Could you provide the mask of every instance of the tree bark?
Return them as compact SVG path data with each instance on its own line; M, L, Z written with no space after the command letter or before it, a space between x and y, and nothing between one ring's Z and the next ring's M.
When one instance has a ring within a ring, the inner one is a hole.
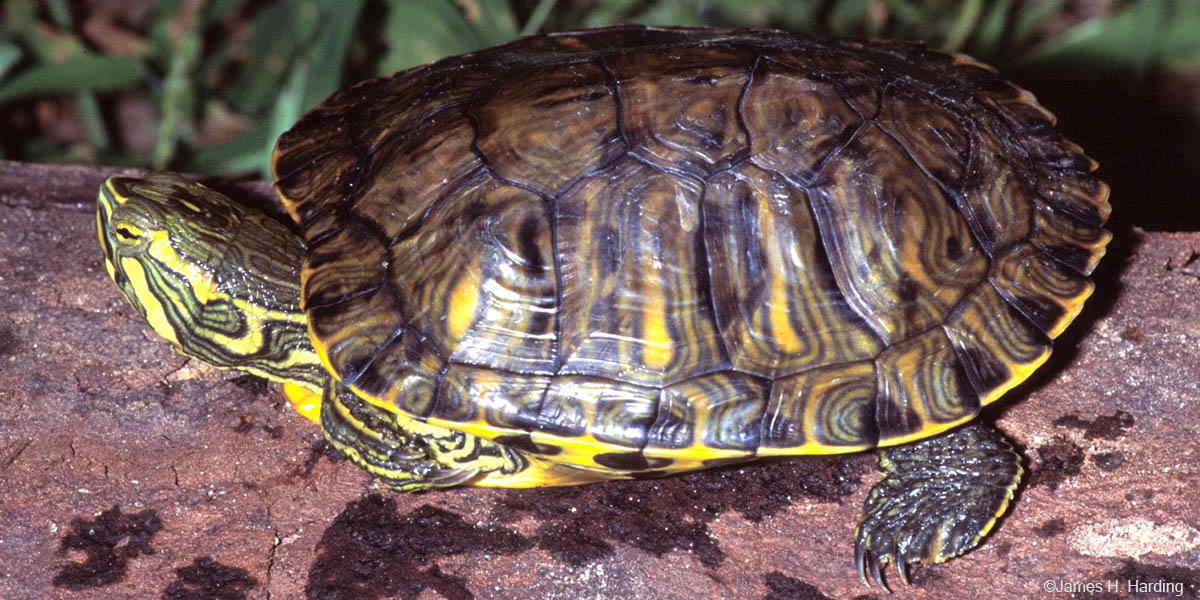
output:
M274 385L210 368L175 354L151 332L108 279L96 239L92 200L104 176L138 171L0 162L0 564L0 597L127 598L161 597L311 598L467 598L846 598L883 592L862 586L853 568L853 532L868 490L878 479L872 455L777 461L660 479L545 490L456 489L409 496L387 491L329 451L315 427L289 409ZM1200 257L1200 233L1152 233L1121 227L1096 275L1097 292L1040 372L985 415L1020 444L1028 477L1010 513L976 551L943 565L914 567L910 587L889 576L896 598L1021 598L1088 584L1101 585L1095 597L1126 597L1128 581L1176 585L1195 598L1200 579ZM249 202L269 199L269 183L209 181Z

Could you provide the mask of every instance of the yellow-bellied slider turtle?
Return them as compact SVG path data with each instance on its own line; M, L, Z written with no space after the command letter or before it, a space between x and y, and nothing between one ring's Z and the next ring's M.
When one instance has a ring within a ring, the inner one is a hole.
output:
M972 60L906 43L815 40L781 32L627 27L535 36L360 84L332 96L280 138L274 156L275 188L302 235L199 185L168 174L106 181L99 198L99 233L112 277L157 332L186 354L281 381L289 398L353 461L399 491L464 484L521 487L652 476L763 457L856 452L881 446L885 479L871 491L857 535L859 571L881 582L880 566L946 560L974 546L1004 511L1020 478L1019 459L998 431L969 421L1037 368L1093 288L1087 277L1105 251L1108 188L1088 174L1096 165L1052 129L1053 118L1026 93Z

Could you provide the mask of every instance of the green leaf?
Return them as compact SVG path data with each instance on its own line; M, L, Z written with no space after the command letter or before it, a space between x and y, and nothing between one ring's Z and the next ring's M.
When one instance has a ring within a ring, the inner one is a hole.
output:
M828 33L840 35L848 35L858 32L866 20L868 10L872 4L872 0L846 0L832 3L832 7L828 9L826 21L821 29ZM907 5L893 1L887 3L890 6L899 4L902 11Z
M1200 67L1200 0L1181 0L1173 4L1167 22L1167 27L1159 41L1163 59L1175 66L1195 69Z
M641 0L610 0L598 4L584 17L582 25L586 27L595 27L608 25L624 21L630 16L637 6L641 4Z
M1010 15L1010 10L1012 6L1008 0L991 0L990 4L984 11L969 47L969 51L977 58L991 61L997 59L1005 46Z
M441 58L483 48L488 45L479 32L457 7L448 0L386 0L387 13L383 24L382 35L390 48L378 65L378 73L387 74L434 61Z
M1091 19L1039 44L1025 59L1032 61L1069 61L1073 63L1130 70L1135 74L1142 74L1158 59L1164 55L1163 41L1171 37L1168 33L1172 28L1172 11L1180 2L1138 2L1107 18ZM1188 3L1195 0L1183 0Z
M101 56L88 53L73 57L61 64L40 63L21 72L0 86L0 103L37 95L61 94L85 91L106 91L135 88L142 80L143 69L139 61L133 58L116 56Z
M67 29L72 27L72 21L71 12L69 7L64 0L44 0L43 3L51 17L51 21L60 29Z
M468 22L476 30L476 35L486 47L497 45L511 40L517 36L519 31L517 17L509 0L457 0L457 4Z
M88 139L92 146L97 152L104 153L110 150L111 142L103 117L99 102L93 92L79 92L76 98L76 105L86 129Z
M62 31L48 27L31 27L17 34L33 58L40 62L56 64L64 63L73 58L90 52L75 33Z
M985 7L983 0L962 0L958 13L951 23L942 46L944 50L957 51L962 48L969 37L979 24Z
M342 87L343 71L349 46L356 33L356 27L363 4L363 0L320 0L322 16L320 27L312 44L306 52L305 60L310 67L311 73L302 97L301 108L306 111Z
M810 29L815 19L814 8L819 8L816 2L809 0L710 0L721 25L728 24L747 27L757 27L774 26L800 30ZM705 5L700 5L702 11Z
M519 34L521 36L533 35L539 31L552 11L557 1L558 0L540 0L531 13L529 18L522 28Z
M761 25L777 26L794 31L811 33L820 31L820 19L825 3L821 0L771 0L769 11Z
M1066 0L1042 0L1022 7L1018 10L1013 10L1013 24L1011 38L1012 46L1023 46L1029 42L1046 23L1049 19L1061 13Z
M187 170L202 173L249 173L260 169L265 160L264 155L269 156L269 149L275 138L270 121L263 120L231 142L224 144L198 150L190 159L184 162L184 166Z
M190 19L184 13L177 13L161 24L162 33L170 52L168 68L159 110L160 117L153 157L154 168L166 168L174 156L178 134L178 127L181 120L192 112L196 96L194 72L199 61L201 42L199 35L200 19L194 13Z
M263 119L232 142L198 151L184 166L197 172L230 174L255 172L270 179L270 164L271 152L275 142L280 135L293 125L303 111L302 104L310 74L308 65L299 61L294 65L285 83L272 106L269 118Z
M257 166L260 174L270 179L270 159L275 140L294 124L299 118L305 108L303 104L310 77L310 73L308 65L301 62L295 65L274 105L269 123L270 133L266 145L261 149L260 160Z
M37 4L28 0L5 0L4 5L4 26L10 33L17 34L30 30L36 22L36 18Z
M5 42L0 44L0 79L2 79L8 72L22 57L22 53L19 47L14 44Z
M640 23L649 25L668 26L699 26L707 24L706 19L702 18L697 8L682 0L666 0L637 16L635 20Z
M253 29L244 49L247 59L238 76L224 92L223 97L229 105L242 114L260 115L271 105L281 86L299 46L311 35L312 30L306 31L309 21L315 23L315 16L306 18L306 11L316 12L312 0L273 2L255 16Z
M206 26L225 19L241 10L242 6L245 4L245 0L211 0L204 10L202 21Z

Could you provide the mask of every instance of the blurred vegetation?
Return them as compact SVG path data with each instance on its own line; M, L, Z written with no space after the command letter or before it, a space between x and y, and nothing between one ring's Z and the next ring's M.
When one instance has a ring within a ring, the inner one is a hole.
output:
M654 24L772 27L817 34L914 39L1000 65L1005 74L1041 92L1064 80L1075 82L1059 101L1072 107L1082 94L1107 94L1112 80L1128 91L1124 110L1166 110L1158 93L1149 100L1140 90L1150 87L1168 94L1172 121L1159 124L1177 138L1200 122L1200 0L785 0L4 0L0 31L0 148L7 159L141 165L217 174L264 173L274 139L309 108L343 85L533 33L627 22ZM1166 154L1200 168L1198 139L1178 139L1181 146ZM1080 122L1081 143L1104 144L1113 127ZM1081 73L1095 73L1086 84L1076 80ZM1108 153L1121 160L1121 148Z

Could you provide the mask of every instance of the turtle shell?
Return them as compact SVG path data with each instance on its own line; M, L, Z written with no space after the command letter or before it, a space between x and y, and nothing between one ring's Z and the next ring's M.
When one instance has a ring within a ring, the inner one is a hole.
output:
M332 96L280 138L274 158L276 187L309 244L301 282L311 336L329 371L363 398L385 409L540 453L551 460L597 470L688 469L756 456L848 452L927 437L970 419L1037 368L1094 287L1087 277L1105 251L1108 188L1089 174L1096 164L1053 129L1054 119L1030 95L973 60L908 43L814 40L787 32L625 27L535 36L360 84Z

